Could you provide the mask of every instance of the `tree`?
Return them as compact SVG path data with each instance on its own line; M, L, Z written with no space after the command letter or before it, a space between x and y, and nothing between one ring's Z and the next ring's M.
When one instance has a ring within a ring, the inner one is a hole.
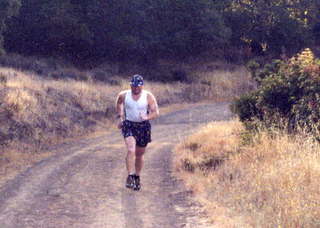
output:
M6 25L7 19L18 13L20 5L20 0L1 0L0 3L0 55L4 53L3 46L3 37L2 35L6 28Z
M232 50L230 56L238 56L240 50L248 51L251 47L252 55L267 54L273 56L278 55L286 49L288 56L304 47L313 45L315 39L320 44L320 18L318 12L320 8L320 0L257 0L253 1L245 0L138 0L134 1L122 0L21 0L20 14L13 17L18 0L1 0L1 7L5 12L0 15L0 32L4 32L3 22L10 17L8 29L5 34L5 46L8 50L25 54L35 54L58 55L84 61L108 58L116 61L123 60L134 60L145 62L163 56L190 56L200 54L209 50L221 49L227 51Z
M82 58L86 55L86 47L90 42L90 35L85 23L83 22L82 17L81 5L77 4L71 0L22 0L22 4L19 16L13 17L10 21L10 27L6 34L6 46L9 50L31 55L35 54L55 56L56 54L75 59Z
M208 49L222 44L229 40L230 30L225 26L221 11L222 4L218 1L206 0L153 0L138 0L134 1L124 0L83 0L79 1L71 0L22 0L21 14L10 21L11 28L6 34L6 46L9 50L27 54L44 54L69 56L85 60L107 58L118 61L127 59L145 62L163 55L179 56L188 56L200 53Z
M290 51L289 55L295 53L305 46L312 43L312 37L310 36L312 17L310 12L314 9L315 4L318 0L311 1L307 0L273 0L269 1L259 0L255 1L241 0L234 0L226 10L225 15L227 21L227 25L231 27L233 32L232 39L235 44L244 43L248 45L253 43L258 44L263 48L265 52L279 55L283 49Z

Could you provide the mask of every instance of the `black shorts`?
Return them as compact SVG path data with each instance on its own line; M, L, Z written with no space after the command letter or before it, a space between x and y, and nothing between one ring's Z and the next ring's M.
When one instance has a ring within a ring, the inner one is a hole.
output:
M124 138L131 136L133 136L136 140L136 144L141 147L146 147L149 142L151 142L151 125L149 121L138 122L134 122L126 120L123 122L122 129L122 134Z

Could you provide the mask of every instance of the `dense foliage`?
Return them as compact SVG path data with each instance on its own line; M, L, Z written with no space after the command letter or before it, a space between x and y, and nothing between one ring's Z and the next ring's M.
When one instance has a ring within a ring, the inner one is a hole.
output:
M71 0L1 0L0 7L0 33L4 35L4 46L7 51L19 53L26 55L39 55L60 56L81 61L97 60L106 58L117 61L132 60L147 63L154 61L159 57L186 57L208 52L213 56L226 58L231 61L236 61L243 58L249 58L253 55L266 55L293 54L305 47L311 47L318 43L320 38L320 19L318 15L320 7L320 0L273 0L269 1L227 0L222 1L212 0L138 0L134 1L124 0L83 0L79 1ZM18 15L19 4L21 1L21 7ZM3 30L6 23L7 30Z
M310 49L306 49L289 60L277 60L272 63L260 68L258 64L251 64L251 69L254 73L255 78L259 84L258 89L243 96L236 100L233 105L234 112L238 114L241 120L251 127L262 123L263 126L271 127L272 126L284 128L285 126L290 131L300 129L305 129L317 135L319 130L320 110L320 60L316 58Z
M3 38L2 34L6 28L6 23L7 19L13 16L18 12L20 5L20 0L1 0L0 3L0 55L4 53L4 51L2 47L3 42Z

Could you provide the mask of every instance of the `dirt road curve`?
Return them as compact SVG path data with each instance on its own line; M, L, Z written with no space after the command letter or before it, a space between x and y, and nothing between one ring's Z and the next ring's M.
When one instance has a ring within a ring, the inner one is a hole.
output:
M181 182L175 179L172 175L171 159L173 146L186 136L192 133L199 126L207 122L215 120L224 120L231 117L227 103L217 103L208 105L199 105L192 108L178 111L163 116L153 123L153 141L148 148L145 167L142 176L142 190L137 192L124 188L126 173L124 164L125 154L123 140L119 132L113 131L98 136L75 142L68 143L52 148L58 152L53 156L40 162L0 188L0 228L117 228L173 228L180 227L193 228L211 227L200 220L197 205L192 201L190 193L186 191Z

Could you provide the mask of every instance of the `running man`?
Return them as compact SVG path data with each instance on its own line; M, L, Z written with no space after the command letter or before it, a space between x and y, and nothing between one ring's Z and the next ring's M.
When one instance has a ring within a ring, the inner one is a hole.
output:
M122 130L122 134L124 138L125 144L127 149L126 164L128 175L126 183L126 187L136 190L140 190L140 175L144 162L144 156L148 142L151 142L151 125L149 120L159 117L159 111L156 99L151 92L143 89L144 82L142 75L134 75L131 80L130 84L131 86L131 90L127 90L120 92L116 100L116 108L118 121L118 128Z

